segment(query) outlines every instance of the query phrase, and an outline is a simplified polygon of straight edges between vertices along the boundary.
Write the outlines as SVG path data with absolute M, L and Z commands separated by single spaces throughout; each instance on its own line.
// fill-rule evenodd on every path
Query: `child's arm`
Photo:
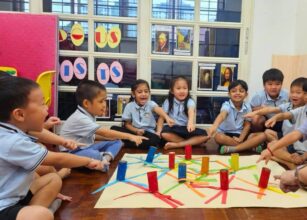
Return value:
M 67 139 L 64 138 L 49 131 L 50 130 L 43 129 L 42 132 L 29 132 L 29 134 L 37 138 L 39 142 L 47 144 L 62 145 L 62 146 L 71 150 L 76 149 L 78 144 L 75 141 Z
M 109 138 L 109 137 L 111 138 L 122 139 L 126 139 L 136 143 L 136 145 L 137 145 L 141 144 L 143 140 L 148 140 L 148 138 L 142 136 L 138 136 L 127 133 L 117 131 L 113 130 L 109 130 L 102 128 L 98 128 L 100 129 L 96 130 L 96 134 Z
M 239 137 L 233 137 L 233 139 L 240 143 L 244 141 L 246 137 L 249 133 L 251 127 L 251 123 L 248 121 L 244 121 L 243 128 L 241 132 Z
M 195 129 L 194 119 L 195 115 L 195 109 L 193 108 L 188 108 L 188 119 L 187 128 L 188 132 L 193 132 Z
M 139 129 L 133 126 L 131 121 L 125 121 L 124 124 L 125 128 L 126 128 L 132 132 L 137 135 L 142 135 L 146 132 L 145 131 L 144 129 Z
M 266 115 L 272 113 L 279 113 L 281 112 L 280 108 L 276 107 L 264 107 L 262 108 L 261 108 L 257 110 L 250 112 L 245 115 L 244 114 L 244 118 L 252 118 L 257 115 L 262 115 L 260 116 Z
M 169 126 L 172 127 L 175 123 L 175 121 L 171 118 L 168 116 L 168 114 L 163 110 L 164 109 L 158 106 L 157 106 L 153 108 L 154 112 L 159 115 L 159 116 L 164 118 Z
M 266 150 L 262 151 L 262 152 L 258 160 L 256 161 L 258 162 L 262 160 L 266 160 L 266 164 L 274 154 L 274 150 L 275 151 L 278 149 L 280 149 L 288 146 L 294 143 L 299 140 L 303 137 L 303 135 L 300 131 L 296 130 L 294 130 L 283 137 L 279 140 L 268 146 Z
M 160 116 L 157 121 L 156 135 L 157 134 L 159 136 L 161 136 L 162 128 L 163 128 L 164 118 Z
M 215 134 L 217 129 L 222 122 L 224 121 L 228 114 L 228 112 L 227 111 L 223 111 L 221 112 L 220 112 L 218 116 L 216 118 L 213 124 L 208 130 L 208 136 L 211 137 Z
M 273 127 L 276 123 L 278 121 L 287 120 L 291 120 L 293 116 L 290 112 L 286 112 L 282 113 L 279 113 L 275 115 L 271 118 L 269 119 L 265 122 L 265 126 L 269 128 L 269 127 Z
M 84 166 L 89 168 L 92 169 L 98 170 L 102 170 L 104 165 L 106 164 L 101 161 L 92 159 L 87 157 L 83 157 L 67 153 L 52 152 L 48 151 L 47 155 L 43 161 L 42 164 L 43 165 L 69 168 L 80 167 Z

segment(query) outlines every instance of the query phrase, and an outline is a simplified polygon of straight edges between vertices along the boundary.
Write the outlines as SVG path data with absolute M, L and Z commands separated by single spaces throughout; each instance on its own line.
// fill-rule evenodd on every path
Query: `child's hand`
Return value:
M 141 136 L 144 135 L 145 131 L 144 129 L 137 129 L 136 134 Z
M 266 149 L 262 151 L 260 156 L 258 160 L 255 162 L 257 163 L 261 161 L 261 160 L 265 160 L 265 164 L 267 164 L 270 159 L 271 159 L 272 155 L 268 149 Z
M 304 160 L 303 155 L 299 155 L 298 153 L 293 153 L 292 155 L 291 153 L 291 158 L 294 164 L 299 165 L 304 163 Z
M 161 131 L 156 131 L 155 133 L 157 136 L 161 137 Z
M 49 129 L 53 128 L 54 125 L 58 125 L 61 124 L 61 121 L 58 117 L 52 116 L 48 118 L 47 121 L 44 122 L 44 127 L 45 129 Z
M 244 115 L 243 117 L 246 118 L 252 118 L 256 116 L 258 114 L 254 111 L 252 112 L 250 112 Z
M 73 140 L 68 139 L 64 139 L 62 144 L 61 145 L 66 148 L 70 150 L 73 150 L 77 148 L 78 146 L 77 147 L 77 142 L 76 142 Z
M 135 142 L 137 146 L 142 143 L 143 140 L 148 140 L 148 138 L 141 136 L 131 135 L 129 139 L 130 141 Z
M 187 127 L 188 132 L 193 132 L 195 130 L 195 126 L 193 122 L 188 122 Z
M 171 118 L 170 117 L 166 118 L 166 121 L 169 127 L 171 127 L 175 125 L 175 121 Z
M 276 123 L 276 119 L 273 117 L 269 119 L 265 122 L 265 125 L 267 128 L 274 127 L 274 126 Z
M 233 138 L 236 142 L 240 143 L 244 140 L 241 139 L 243 138 L 237 137 L 234 136 Z

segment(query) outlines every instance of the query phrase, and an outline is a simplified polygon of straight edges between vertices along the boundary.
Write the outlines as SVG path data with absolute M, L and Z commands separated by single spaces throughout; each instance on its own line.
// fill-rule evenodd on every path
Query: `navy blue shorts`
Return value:
M 165 125 L 161 133 L 173 133 L 185 139 L 196 136 L 207 136 L 207 132 L 205 130 L 197 128 L 192 132 L 188 132 L 187 127 L 185 126 L 180 126 L 176 125 L 172 127 L 170 127 L 167 125 Z
M 33 196 L 32 192 L 30 190 L 25 197 L 25 198 L 21 200 L 16 204 L 6 208 L 0 211 L 0 219 L 11 220 L 16 220 L 18 214 L 20 210 L 26 206 L 28 206 Z
M 297 153 L 300 155 L 304 154 L 303 153 L 302 151 L 297 151 L 294 147 L 293 145 L 289 145 L 287 148 L 287 150 L 290 154 Z

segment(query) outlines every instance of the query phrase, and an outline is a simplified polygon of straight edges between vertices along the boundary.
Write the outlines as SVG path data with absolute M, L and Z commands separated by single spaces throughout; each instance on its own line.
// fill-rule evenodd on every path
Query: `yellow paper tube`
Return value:
M 239 168 L 239 154 L 237 153 L 232 153 L 231 156 L 231 168 L 235 171 L 237 171 Z

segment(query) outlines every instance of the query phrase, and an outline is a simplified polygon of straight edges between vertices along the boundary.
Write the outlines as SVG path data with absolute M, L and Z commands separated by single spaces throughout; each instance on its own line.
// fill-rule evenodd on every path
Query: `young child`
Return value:
M 307 78 L 299 77 L 292 82 L 290 88 L 290 102 L 282 104 L 277 107 L 266 107 L 247 114 L 245 117 L 250 118 L 254 117 L 256 115 L 266 115 L 272 113 L 284 113 L 300 107 L 305 105 L 303 85 L 307 82 Z M 286 165 L 290 168 L 292 168 L 296 165 L 293 164 L 298 164 L 302 163 L 302 158 L 297 156 L 299 155 L 295 152 L 298 152 L 302 154 L 307 151 L 307 142 L 305 143 L 298 141 L 286 149 L 281 149 L 276 151 L 274 155 L 278 162 L 284 163 Z M 282 123 L 282 132 L 278 133 L 270 129 L 266 129 L 265 131 L 267 142 L 275 141 L 293 130 L 294 128 L 300 126 L 301 122 L 294 126 L 289 120 L 284 120 Z M 277 117 L 276 115 L 271 118 Z
M 27 79 L 16 77 L 11 77 L 4 80 L 0 79 L 0 141 L 2 145 L 0 149 L 0 219 L 25 219 L 38 220 L 42 219 L 49 220 L 53 219 L 53 214 L 47 209 L 57 196 L 61 188 L 61 179 L 56 173 L 51 173 L 38 178 L 34 179 L 35 169 L 41 164 L 69 168 L 81 166 L 87 166 L 88 168 L 101 170 L 103 165 L 101 161 L 93 160 L 89 158 L 60 153 L 49 152 L 44 148 L 34 142 L 34 138 L 27 135 L 29 131 L 40 132 L 43 128 L 44 121 L 48 113 L 47 108 L 44 102 L 43 94 L 38 85 L 34 82 Z
M 297 129 L 302 126 L 302 124 L 307 118 L 307 82 L 305 81 L 303 86 L 304 96 L 304 101 L 305 105 L 301 107 L 290 110 L 290 111 L 277 114 L 270 119 L 266 121 L 265 125 L 267 126 L 265 127 L 273 127 L 278 121 L 289 120 L 293 124 L 292 129 Z M 281 154 L 286 156 L 287 157 L 281 159 L 288 160 L 292 160 L 290 161 L 296 164 L 300 164 L 304 162 L 307 158 L 307 142 L 304 142 L 298 145 L 295 142 L 293 147 L 292 145 L 288 146 L 288 150 L 291 154 L 290 156 L 284 152 L 283 151 L 279 151 L 275 152 L 274 156 L 280 157 Z M 298 148 L 295 147 L 300 147 Z
M 149 100 L 150 96 L 150 90 L 148 82 L 139 78 L 131 87 L 132 99 L 133 101 L 127 104 L 125 108 L 122 117 L 123 122 L 124 120 L 124 127 L 112 126 L 111 129 L 132 134 L 140 135 L 148 138 L 148 140 L 143 141 L 138 147 L 143 148 L 147 148 L 151 146 L 160 146 L 160 137 L 155 133 L 156 125 L 156 121 L 154 117 L 153 112 L 160 116 L 164 118 L 171 127 L 174 122 L 163 110 L 162 108 L 157 105 L 154 101 Z M 134 143 L 128 140 L 124 141 L 125 145 L 131 147 L 136 147 Z
M 288 102 L 288 94 L 285 90 L 281 89 L 284 77 L 282 72 L 277 69 L 273 68 L 264 72 L 262 78 L 263 80 L 264 90 L 257 92 L 252 98 L 250 102 L 253 111 L 258 110 L 266 106 L 275 107 Z M 257 131 L 261 132 L 265 130 L 264 124 L 266 119 L 270 118 L 275 114 L 269 114 L 265 116 L 257 116 L 252 119 L 252 131 L 256 132 Z M 279 123 L 272 129 L 275 131 L 281 131 L 281 123 Z
M 244 101 L 248 94 L 248 87 L 245 81 L 241 80 L 238 80 L 231 83 L 228 88 L 230 100 L 223 103 L 219 114 L 215 120 L 213 124 L 209 130 L 209 136 L 214 136 L 217 143 L 221 145 L 220 152 L 222 154 L 236 152 L 245 150 L 256 147 L 260 144 L 265 141 L 265 133 L 259 133 L 251 134 L 245 142 L 250 130 L 250 122 L 242 117 L 247 113 L 251 112 L 251 108 L 249 104 L 245 103 Z M 263 149 L 256 149 L 256 151 L 260 151 Z
M 189 91 L 189 83 L 187 79 L 181 76 L 180 76 L 173 79 L 171 83 L 168 98 L 164 101 L 163 106 L 163 110 L 176 122 L 173 126 L 169 124 L 163 127 L 164 118 L 160 116 L 158 122 L 157 133 L 160 134 L 161 132 L 161 137 L 167 142 L 163 148 L 167 150 L 170 149 L 183 147 L 186 145 L 198 145 L 206 142 L 209 138 L 204 130 L 196 128 L 194 123 L 195 115 L 195 103 L 190 96 Z
M 82 143 L 86 146 L 79 147 L 68 152 L 78 155 L 96 159 L 99 160 L 105 160 L 109 162 L 118 154 L 122 146 L 122 141 L 113 139 L 127 139 L 134 142 L 138 145 L 142 143 L 142 140 L 147 138 L 103 128 L 99 125 L 96 122 L 95 116 L 102 116 L 104 108 L 104 103 L 107 97 L 107 95 L 105 87 L 97 82 L 89 80 L 84 80 L 78 86 L 76 92 L 76 97 L 78 105 L 76 111 L 64 122 L 59 135 L 67 139 L 71 139 L 79 143 Z M 102 141 L 95 143 L 95 135 L 114 140 L 112 141 Z M 61 150 L 65 151 L 66 149 L 62 147 Z M 107 172 L 108 167 L 106 167 Z

